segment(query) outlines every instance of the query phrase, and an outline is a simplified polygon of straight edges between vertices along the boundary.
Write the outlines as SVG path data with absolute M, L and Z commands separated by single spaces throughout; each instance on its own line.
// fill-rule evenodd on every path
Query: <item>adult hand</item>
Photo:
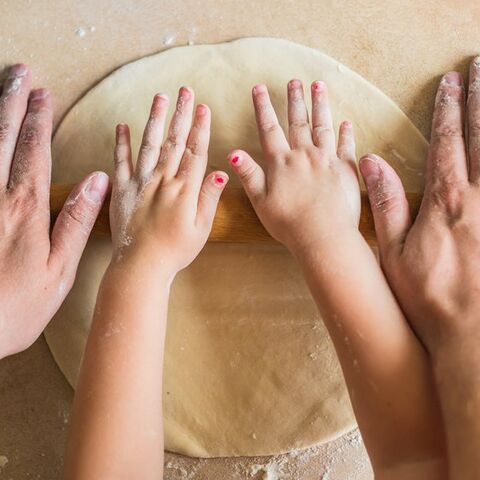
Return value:
M 0 358 L 23 350 L 35 341 L 61 304 L 72 285 L 81 254 L 102 204 L 108 187 L 108 177 L 102 172 L 92 173 L 78 185 L 67 200 L 50 235 L 49 197 L 51 164 L 52 98 L 46 89 L 31 90 L 31 75 L 26 65 L 18 64 L 10 68 L 0 99 Z
M 480 355 L 478 351 L 480 335 L 480 218 L 478 214 L 480 205 L 480 56 L 471 63 L 468 96 L 466 102 L 462 75 L 452 71 L 442 78 L 436 97 L 431 139 L 426 168 L 426 184 L 422 204 L 417 218 L 412 222 L 401 181 L 391 167 L 379 157 L 369 154 L 361 160 L 360 166 L 367 188 L 374 216 L 383 269 L 410 323 L 430 354 L 447 429 L 451 478 L 479 478 L 476 458 L 480 442 L 480 388 L 477 380 L 480 369 Z

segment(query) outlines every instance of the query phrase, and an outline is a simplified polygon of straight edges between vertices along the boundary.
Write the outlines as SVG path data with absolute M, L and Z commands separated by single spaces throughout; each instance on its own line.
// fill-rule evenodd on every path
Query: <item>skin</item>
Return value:
M 447 434 L 450 478 L 466 480 L 478 478 L 478 452 L 480 448 L 480 389 L 477 373 L 480 369 L 480 354 L 478 347 L 480 336 L 479 320 L 480 304 L 480 224 L 478 218 L 478 207 L 480 203 L 480 56 L 470 66 L 468 94 L 466 96 L 462 76 L 457 72 L 451 72 L 442 77 L 435 102 L 430 146 L 426 164 L 425 191 L 418 217 L 412 222 L 401 181 L 391 167 L 380 157 L 371 154 L 361 159 L 360 168 L 366 183 L 374 216 L 381 257 L 382 266 L 395 293 L 413 328 L 431 356 Z
M 334 344 L 341 364 L 357 418 L 377 479 L 435 479 L 446 478 L 445 442 L 441 415 L 427 353 L 407 323 L 372 252 L 358 231 L 360 205 L 353 131 L 350 123 L 345 122 L 340 126 L 338 146 L 335 141 L 326 87 L 321 81 L 312 83 L 312 121 L 310 126 L 301 83 L 293 79 L 288 86 L 288 141 L 280 127 L 265 85 L 257 85 L 253 90 L 253 101 L 265 162 L 262 169 L 245 151 L 235 150 L 229 155 L 229 159 L 262 223 L 272 236 L 285 245 L 299 262 Z
M 205 177 L 210 130 L 211 115 L 207 105 L 198 105 L 194 110 L 194 95 L 191 89 L 182 86 L 166 140 L 162 143 L 169 99 L 159 94 L 154 99 L 135 169 L 132 164 L 129 131 L 126 125 L 118 125 L 115 155 L 115 173 L 110 210 L 112 235 L 114 248 L 112 260 L 104 276 L 97 299 L 93 322 L 76 391 L 70 436 L 67 449 L 64 478 L 77 479 L 133 478 L 158 480 L 163 474 L 163 430 L 161 405 L 162 401 L 162 371 L 168 300 L 171 284 L 177 272 L 191 263 L 206 243 L 212 224 L 219 198 L 228 180 L 225 172 L 213 172 Z
M 31 90 L 31 73 L 25 65 L 18 64 L 11 67 L 1 90 L 0 103 L 0 338 L 0 358 L 22 351 L 28 347 L 36 340 L 59 307 L 72 286 L 79 260 L 93 225 L 99 212 L 108 188 L 108 177 L 103 172 L 95 172 L 84 179 L 69 196 L 50 233 L 49 189 L 51 165 L 52 97 L 46 89 Z

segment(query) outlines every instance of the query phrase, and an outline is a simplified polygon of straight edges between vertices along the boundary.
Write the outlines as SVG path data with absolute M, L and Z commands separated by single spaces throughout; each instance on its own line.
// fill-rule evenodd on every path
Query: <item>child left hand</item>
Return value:
M 219 198 L 228 180 L 227 174 L 223 172 L 213 172 L 204 179 L 207 160 L 211 118 L 210 109 L 201 103 L 194 109 L 194 93 L 190 88 L 181 87 L 175 110 L 164 144 L 162 144 L 164 129 L 168 108 L 168 98 L 163 95 L 155 95 L 151 109 L 150 116 L 145 129 L 135 170 L 132 164 L 129 129 L 123 123 L 117 127 L 117 145 L 115 151 L 115 173 L 110 210 L 114 257 L 118 261 L 133 260 L 145 262 L 154 267 L 158 266 L 171 277 L 184 268 L 196 257 L 206 242 L 210 232 Z

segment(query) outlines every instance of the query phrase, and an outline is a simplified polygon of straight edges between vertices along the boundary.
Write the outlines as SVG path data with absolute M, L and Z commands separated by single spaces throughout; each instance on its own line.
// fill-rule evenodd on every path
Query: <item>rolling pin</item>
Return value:
M 277 242 L 268 233 L 259 220 L 246 195 L 241 187 L 227 187 L 221 196 L 211 233 L 209 237 L 209 242 L 246 243 L 261 243 L 265 244 Z M 376 245 L 376 240 L 373 217 L 368 198 L 365 192 L 361 192 L 361 216 L 359 224 L 359 230 L 370 245 Z M 67 197 L 75 185 L 58 184 L 51 187 L 50 204 L 51 213 L 53 220 L 58 215 Z M 93 229 L 93 234 L 100 236 L 110 236 L 110 231 L 108 212 L 108 207 L 110 199 L 109 193 Z M 413 216 L 417 214 L 423 196 L 419 193 L 406 193 Z

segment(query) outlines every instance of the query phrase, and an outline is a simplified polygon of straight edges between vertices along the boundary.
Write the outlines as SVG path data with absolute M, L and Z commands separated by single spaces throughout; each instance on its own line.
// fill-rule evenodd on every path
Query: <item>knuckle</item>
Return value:
M 450 138 L 455 137 L 463 137 L 463 131 L 462 127 L 454 122 L 452 123 L 442 122 L 434 127 L 433 131 L 433 135 L 435 138 L 444 137 Z
M 475 136 L 480 136 L 480 116 L 475 117 L 469 121 L 469 131 L 470 135 Z
M 431 191 L 431 198 L 433 205 L 445 209 L 448 216 L 451 220 L 455 222 L 462 217 L 464 198 L 464 190 L 463 186 L 460 182 L 450 181 L 444 181 Z
M 277 128 L 277 124 L 274 122 L 263 122 L 259 125 L 261 132 L 262 132 L 266 134 L 274 132 Z
M 31 147 L 35 148 L 43 145 L 43 136 L 40 130 L 37 125 L 27 124 L 21 136 L 19 143 L 25 145 L 23 146 Z
M 249 163 L 240 173 L 240 177 L 245 183 L 249 183 L 253 178 L 256 174 L 257 168 L 255 164 Z
M 1 123 L 0 124 L 0 141 L 3 141 L 7 139 L 10 135 L 12 130 L 11 126 L 9 122 L 3 122 Z
M 295 129 L 302 129 L 310 126 L 306 120 L 295 120 L 290 122 L 289 127 Z
M 67 222 L 70 220 L 88 229 L 91 225 L 93 221 L 94 214 L 94 210 L 93 206 L 86 202 L 81 199 L 75 199 L 77 200 L 68 201 L 65 205 L 65 212 L 67 216 Z

